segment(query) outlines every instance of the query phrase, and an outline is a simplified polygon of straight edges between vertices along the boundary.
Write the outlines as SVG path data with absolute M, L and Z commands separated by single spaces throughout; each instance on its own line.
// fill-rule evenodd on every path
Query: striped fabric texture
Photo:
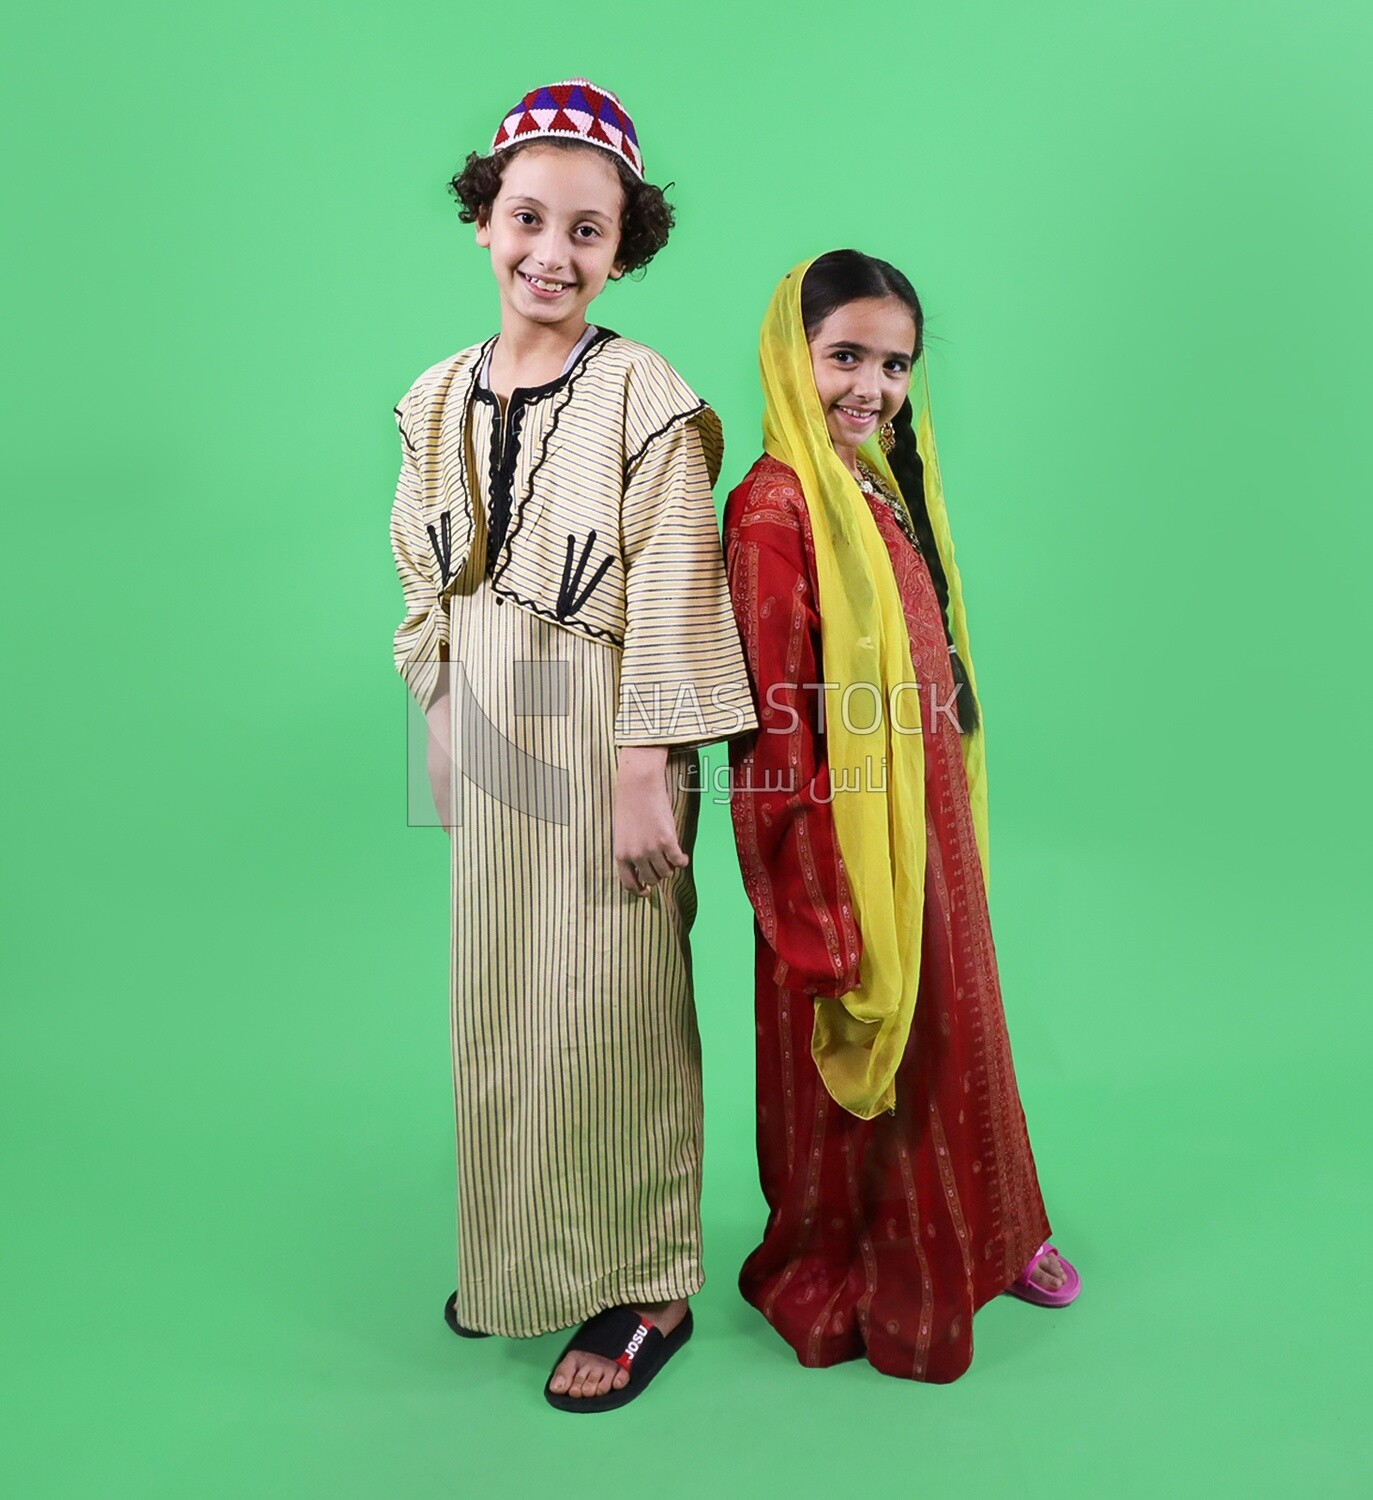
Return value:
M 450 695 L 455 753 L 453 778 L 451 1011 L 458 1178 L 458 1318 L 465 1326 L 517 1338 L 573 1325 L 605 1308 L 690 1296 L 702 1283 L 699 1205 L 703 1133 L 699 1044 L 690 979 L 688 935 L 697 904 L 690 865 L 646 900 L 622 889 L 612 859 L 618 654 L 519 608 L 504 607 L 483 576 L 451 599 L 451 657 L 464 685 Z M 679 748 L 668 759 L 678 836 L 690 853 L 698 807 L 696 751 Z M 536 664 L 566 681 L 561 714 L 527 714 L 517 663 Z M 564 796 L 532 804 L 520 781 L 523 758 L 562 771 Z
M 461 354 L 421 377 L 398 409 L 404 454 L 391 531 L 408 613 L 395 637 L 396 665 L 423 707 L 446 689 L 453 755 L 451 1015 L 458 1174 L 458 1320 L 486 1332 L 522 1338 L 569 1326 L 605 1308 L 688 1297 L 700 1287 L 701 1074 L 688 941 L 697 899 L 690 865 L 643 899 L 620 887 L 612 853 L 617 746 L 668 743 L 669 788 L 679 839 L 690 854 L 700 800 L 696 743 L 753 726 L 751 693 L 727 591 L 710 485 L 720 463 L 719 422 L 653 351 L 601 332 L 549 386 L 514 393 L 505 412 L 478 378 L 486 345 Z
M 489 495 L 488 575 L 497 596 L 622 654 L 617 742 L 642 745 L 704 742 L 740 733 L 755 724 L 747 677 L 730 607 L 710 486 L 719 472 L 723 446 L 718 419 L 661 357 L 645 346 L 600 329 L 568 372 L 548 385 L 515 392 L 498 442 L 499 406 L 475 378 L 490 343 L 468 349 L 423 374 L 396 409 L 405 452 L 392 522 L 392 542 L 408 610 L 395 638 L 395 662 L 423 707 L 428 707 L 447 648 L 445 606 L 476 529 L 475 492 Z

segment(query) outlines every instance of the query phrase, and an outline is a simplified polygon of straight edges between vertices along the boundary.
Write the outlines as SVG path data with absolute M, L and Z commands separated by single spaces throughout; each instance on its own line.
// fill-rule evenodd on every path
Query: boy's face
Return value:
M 609 280 L 623 274 L 615 259 L 619 244 L 623 191 L 614 163 L 599 148 L 579 149 L 540 145 L 523 148 L 506 166 L 498 195 L 485 219 L 478 219 L 476 242 L 489 249 L 501 299 L 503 317 L 579 333 L 585 325 L 585 310 Z

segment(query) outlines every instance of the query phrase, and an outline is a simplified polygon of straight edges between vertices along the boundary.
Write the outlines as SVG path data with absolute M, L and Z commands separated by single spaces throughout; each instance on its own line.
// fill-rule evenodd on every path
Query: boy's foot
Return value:
M 548 1388 L 552 1393 L 578 1399 L 588 1399 L 606 1395 L 610 1391 L 623 1389 L 630 1381 L 630 1372 L 611 1359 L 573 1348 L 568 1350 L 556 1367 L 548 1383 Z M 656 1329 L 666 1337 L 672 1333 L 686 1316 L 688 1305 L 683 1298 L 660 1304 L 644 1304 L 632 1310 L 650 1321 Z

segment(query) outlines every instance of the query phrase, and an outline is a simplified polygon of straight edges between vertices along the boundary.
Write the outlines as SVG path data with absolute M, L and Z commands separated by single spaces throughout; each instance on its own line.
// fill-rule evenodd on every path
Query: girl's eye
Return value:
M 599 230 L 593 225 L 586 224 L 578 227 L 577 234 L 581 237 L 589 239 L 599 237 Z
M 845 351 L 841 350 L 836 352 L 834 356 L 836 362 L 841 363 L 854 359 L 855 357 L 851 351 Z
M 523 210 L 515 212 L 515 218 L 522 224 L 528 225 L 536 222 L 536 217 L 531 211 Z
M 888 371 L 895 374 L 904 374 L 909 370 L 909 365 L 906 361 L 900 360 L 893 360 L 888 363 Z

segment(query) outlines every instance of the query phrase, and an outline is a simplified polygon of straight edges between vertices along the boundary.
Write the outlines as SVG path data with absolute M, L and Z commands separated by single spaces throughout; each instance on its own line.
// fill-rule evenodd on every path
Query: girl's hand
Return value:
M 614 818 L 614 855 L 618 878 L 626 890 L 646 897 L 657 885 L 690 862 L 679 844 L 666 776 L 668 748 L 627 746 L 619 749 Z
M 441 689 L 437 696 L 432 700 L 427 711 L 428 733 L 427 766 L 431 789 L 440 826 L 451 836 L 452 811 L 450 801 L 452 760 L 450 703 L 446 689 Z

